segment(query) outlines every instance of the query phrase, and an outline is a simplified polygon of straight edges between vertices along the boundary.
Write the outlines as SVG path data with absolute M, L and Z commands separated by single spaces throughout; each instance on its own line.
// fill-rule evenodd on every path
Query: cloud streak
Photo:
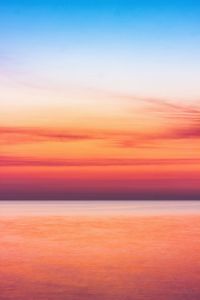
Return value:
M 115 95 L 116 99 L 120 99 L 124 102 L 125 101 L 129 103 L 129 104 L 133 104 L 135 102 L 139 102 L 137 103 L 143 104 L 142 107 L 143 113 L 152 114 L 158 115 L 159 113 L 163 118 L 172 119 L 170 120 L 177 119 L 182 119 L 186 121 L 189 120 L 200 121 L 200 107 L 196 105 L 185 105 L 178 103 L 174 100 L 156 98 L 150 97 L 146 97 L 127 95 Z
M 154 118 L 160 117 L 161 119 L 162 130 L 158 130 L 153 132 L 143 132 L 138 135 L 136 135 L 136 139 L 130 136 L 122 140 L 122 146 L 129 147 L 133 147 L 139 144 L 150 144 L 159 142 L 165 140 L 195 139 L 200 139 L 200 107 L 193 105 L 186 105 L 180 104 L 164 99 L 159 99 L 153 98 L 122 95 L 120 96 L 121 100 L 132 102 L 137 101 L 144 104 L 141 113 L 142 115 L 147 114 L 147 116 L 154 116 Z M 149 128 L 151 125 L 149 123 Z
M 36 143 L 55 142 L 60 143 L 79 142 L 83 142 L 92 141 L 94 142 L 99 140 L 105 143 L 114 147 L 149 147 L 156 143 L 167 140 L 195 139 L 200 139 L 200 126 L 196 125 L 187 126 L 178 128 L 171 128 L 169 129 L 151 133 L 132 131 L 111 131 L 99 130 L 83 132 L 69 132 L 69 130 L 57 130 L 34 128 L 0 128 L 0 145 L 12 145 L 32 143 Z
M 144 159 L 118 158 L 112 159 L 114 158 L 96 159 L 64 159 L 48 158 L 50 159 L 40 158 L 28 157 L 12 156 L 0 155 L 0 166 L 33 166 L 37 167 L 41 166 L 48 167 L 77 167 L 75 166 L 82 167 L 89 166 L 93 167 L 120 166 L 154 166 L 175 165 L 191 165 L 200 163 L 200 159 Z
M 16 144 L 27 143 L 48 142 L 50 141 L 63 142 L 78 141 L 83 140 L 94 139 L 95 137 L 90 134 L 86 133 L 78 132 L 71 132 L 70 130 L 58 129 L 49 128 L 27 127 L 0 127 L 0 143 L 3 144 Z
M 139 147 L 142 145 L 146 145 L 147 147 L 156 143 L 158 143 L 164 141 L 176 141 L 194 139 L 200 139 L 200 124 L 196 123 L 198 124 L 193 124 L 181 127 L 172 127 L 168 129 L 153 133 L 146 133 L 142 134 L 136 139 L 135 139 L 131 136 L 127 136 L 127 137 L 121 140 L 121 146 L 126 147 Z
M 124 96 L 122 99 L 130 101 L 138 100 L 144 102 L 145 106 L 141 112 L 142 113 L 148 116 L 155 116 L 159 113 L 164 124 L 161 129 L 158 122 L 157 129 L 145 131 L 139 131 L 138 129 L 134 129 L 134 119 L 132 128 L 129 128 L 121 130 L 118 128 L 110 130 L 108 125 L 108 129 L 93 129 L 92 127 L 87 129 L 73 128 L 75 129 L 63 128 L 60 129 L 56 128 L 22 127 L 10 127 L 0 126 L 0 144 L 4 145 L 15 144 L 37 143 L 52 142 L 60 142 L 64 143 L 86 141 L 96 141 L 100 140 L 115 147 L 138 147 L 149 146 L 167 140 L 194 139 L 200 139 L 200 107 L 179 105 L 166 100 L 146 98 L 139 98 L 128 96 Z M 151 123 L 149 127 L 151 128 Z

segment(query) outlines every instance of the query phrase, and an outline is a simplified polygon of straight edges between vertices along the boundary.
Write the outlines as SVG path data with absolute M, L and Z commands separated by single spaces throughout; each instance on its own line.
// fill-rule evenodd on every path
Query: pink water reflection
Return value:
M 138 203 L 133 204 L 129 203 L 126 208 L 122 209 L 126 204 L 109 203 L 107 214 L 104 210 L 106 204 L 96 204 L 96 208 L 88 203 L 85 208 L 80 211 L 71 204 L 64 204 L 65 210 L 53 212 L 52 208 L 46 209 L 46 213 L 36 213 L 37 209 L 31 211 L 23 208 L 28 204 L 21 205 L 21 215 L 19 206 L 16 214 L 11 202 L 10 207 L 4 203 L 4 213 L 2 209 L 0 215 L 0 300 L 30 300 L 34 299 L 43 300 L 71 300 L 92 299 L 111 300 L 154 299 L 165 300 L 200 299 L 200 235 L 200 213 L 198 209 L 199 205 L 191 202 L 192 209 L 188 209 L 190 204 L 185 202 L 181 204 L 170 204 L 170 209 L 154 203 L 146 203 L 146 209 L 137 207 Z M 149 215 L 147 207 L 154 206 Z M 60 206 L 54 203 L 54 207 Z

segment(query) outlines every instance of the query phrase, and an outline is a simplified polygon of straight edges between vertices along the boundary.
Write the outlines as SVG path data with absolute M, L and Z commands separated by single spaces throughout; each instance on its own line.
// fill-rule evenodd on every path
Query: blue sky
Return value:
M 195 79 L 200 75 L 199 68 L 200 54 L 199 50 L 200 42 L 200 1 L 109 1 L 99 0 L 87 1 L 83 0 L 65 1 L 7 1 L 0 2 L 0 53 L 1 61 L 8 57 L 8 64 L 20 73 L 27 72 L 32 76 L 38 76 L 52 81 L 67 82 L 100 88 L 113 89 L 118 88 L 123 91 L 143 93 L 142 88 L 150 94 L 160 93 L 156 91 L 156 82 L 163 87 L 160 95 L 168 94 L 173 97 L 194 94 L 190 97 L 198 97 L 199 91 Z M 181 86 L 187 90 L 181 93 Z M 177 81 L 176 88 L 172 86 Z

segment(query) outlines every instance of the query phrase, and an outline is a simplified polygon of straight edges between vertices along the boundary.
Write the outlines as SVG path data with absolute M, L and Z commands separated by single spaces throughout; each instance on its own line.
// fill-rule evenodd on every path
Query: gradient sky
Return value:
M 76 0 L 72 1 L 40 0 L 21 1 L 1 0 L 0 5 L 0 199 L 200 199 L 199 181 L 200 177 L 200 89 L 199 85 L 200 71 L 200 3 L 196 1 L 158 1 Z

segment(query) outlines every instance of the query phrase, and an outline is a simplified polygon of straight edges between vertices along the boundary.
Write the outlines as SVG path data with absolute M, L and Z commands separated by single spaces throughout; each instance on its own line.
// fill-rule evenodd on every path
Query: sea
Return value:
M 0 201 L 0 300 L 126 300 L 200 300 L 200 201 Z

